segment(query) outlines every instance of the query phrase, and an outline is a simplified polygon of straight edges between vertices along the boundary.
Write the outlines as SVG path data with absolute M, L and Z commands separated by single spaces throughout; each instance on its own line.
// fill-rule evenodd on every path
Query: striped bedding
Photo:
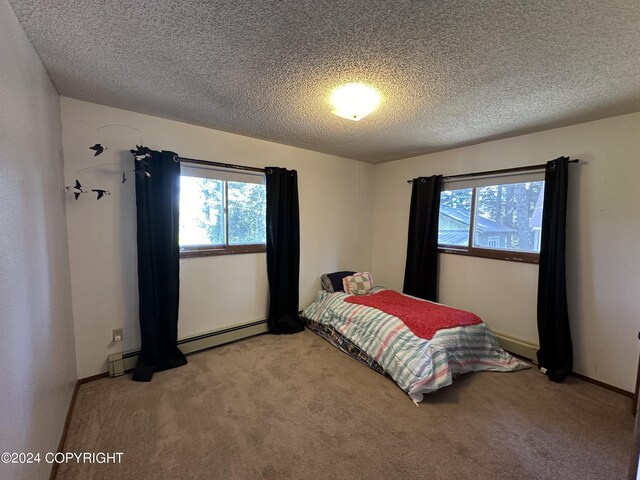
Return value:
M 512 371 L 530 367 L 527 363 L 520 361 L 501 349 L 497 341 L 485 323 L 439 330 L 431 340 L 419 338 L 398 318 L 371 307 L 344 302 L 349 295 L 342 292 L 331 293 L 320 291 L 312 304 L 303 311 L 303 317 L 331 327 L 374 359 L 416 403 L 421 401 L 424 395 L 451 384 L 456 375 L 473 371 Z M 383 287 L 375 287 L 374 291 L 382 291 Z

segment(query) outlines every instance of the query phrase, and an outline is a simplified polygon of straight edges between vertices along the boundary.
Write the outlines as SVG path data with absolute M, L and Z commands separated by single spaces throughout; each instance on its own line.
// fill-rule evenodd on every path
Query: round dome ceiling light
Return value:
M 343 118 L 354 121 L 358 121 L 365 117 L 377 109 L 381 102 L 381 96 L 375 89 L 370 86 L 359 83 L 349 83 L 335 89 L 331 94 L 330 101 L 333 107 L 332 113 Z

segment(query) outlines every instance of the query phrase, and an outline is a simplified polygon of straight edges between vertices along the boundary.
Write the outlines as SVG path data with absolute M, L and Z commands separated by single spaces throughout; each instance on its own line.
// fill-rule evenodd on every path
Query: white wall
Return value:
M 6 1 L 0 0 L 0 203 L 3 209 L 0 218 L 0 325 L 2 333 L 0 337 L 0 452 L 41 452 L 56 451 L 76 378 L 64 196 L 60 114 L 58 96 L 43 66 Z M 31 465 L 14 465 L 0 464 L 0 478 L 13 479 L 47 478 L 51 466 L 43 462 Z
M 574 345 L 575 371 L 628 391 L 633 391 L 638 354 L 640 259 L 638 241 L 640 234 L 640 113 L 636 113 L 382 164 L 375 167 L 374 232 L 372 270 L 377 281 L 395 289 L 401 289 L 406 255 L 408 211 L 411 189 L 406 179 L 435 174 L 455 174 L 543 163 L 562 155 L 582 159 L 581 163 L 570 167 L 568 218 L 567 271 L 569 310 Z M 537 343 L 536 315 L 537 265 L 440 254 L 440 301 L 477 312 L 496 331 Z
M 139 348 L 135 218 L 135 186 L 132 173 L 133 161 L 128 150 L 138 143 L 154 149 L 172 150 L 185 157 L 256 166 L 279 166 L 298 170 L 301 220 L 301 257 L 300 306 L 304 307 L 312 301 L 319 287 L 319 275 L 338 269 L 370 269 L 371 255 L 373 165 L 131 112 L 62 97 L 61 101 L 66 183 L 72 185 L 77 177 L 84 186 L 107 188 L 113 194 L 98 201 L 89 196 L 74 200 L 72 195 L 67 195 L 67 206 L 74 315 L 77 343 L 78 374 L 80 378 L 106 371 L 106 357 L 111 353 Z M 179 326 L 179 337 L 183 338 L 232 325 L 266 318 L 268 293 L 265 253 L 181 259 L 181 296 Z M 111 342 L 111 330 L 124 327 L 124 341 L 118 345 Z M 97 158 L 87 148 L 95 143 L 101 143 L 109 148 Z M 119 164 L 77 172 L 81 169 L 111 162 Z M 119 181 L 124 167 L 130 180 L 123 184 Z

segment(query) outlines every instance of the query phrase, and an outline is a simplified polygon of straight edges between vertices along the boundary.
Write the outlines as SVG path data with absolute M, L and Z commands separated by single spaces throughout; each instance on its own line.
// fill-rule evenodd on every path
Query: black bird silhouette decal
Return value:
M 64 187 L 69 191 L 75 194 L 75 200 L 77 200 L 81 193 L 87 193 L 87 191 L 82 189 L 80 182 L 76 179 L 75 186 L 68 186 Z
M 136 161 L 141 161 L 145 159 L 146 158 L 151 157 L 151 150 L 147 147 L 136 145 L 136 150 L 132 149 L 129 151 L 133 154 Z
M 95 152 L 94 156 L 97 156 L 101 154 L 107 148 L 105 147 L 104 147 L 100 144 L 96 144 L 88 148 L 91 150 L 94 150 Z
M 97 193 L 97 201 L 105 195 L 111 195 L 111 193 L 109 191 L 101 189 L 92 189 L 92 191 Z
M 136 145 L 136 149 L 131 149 L 130 151 L 133 155 L 136 161 L 136 165 L 134 173 L 142 177 L 151 177 L 150 173 L 145 170 L 148 164 L 146 159 L 151 157 L 151 150 L 147 147 Z
M 122 183 L 124 184 L 126 181 L 127 180 L 125 172 L 123 172 L 122 175 Z

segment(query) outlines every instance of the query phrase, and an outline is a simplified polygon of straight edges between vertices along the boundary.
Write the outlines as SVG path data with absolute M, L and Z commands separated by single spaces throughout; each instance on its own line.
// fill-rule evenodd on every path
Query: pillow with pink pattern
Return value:
M 345 293 L 353 295 L 367 295 L 373 293 L 373 283 L 371 275 L 369 272 L 357 272 L 350 276 L 343 278 L 343 285 Z

